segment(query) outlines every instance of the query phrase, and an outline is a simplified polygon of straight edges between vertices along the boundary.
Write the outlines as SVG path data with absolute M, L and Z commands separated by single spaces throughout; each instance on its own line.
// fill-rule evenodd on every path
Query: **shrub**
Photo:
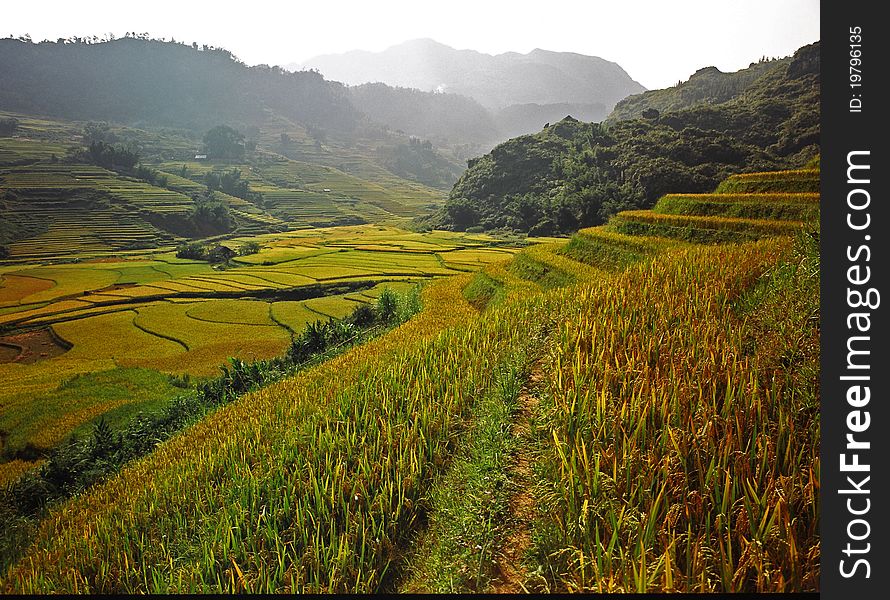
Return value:
M 10 136 L 15 133 L 19 126 L 19 121 L 14 118 L 5 118 L 0 120 L 0 136 Z
M 369 304 L 361 304 L 356 307 L 348 318 L 349 321 L 358 327 L 365 327 L 373 323 L 375 319 L 375 311 Z
M 382 323 L 390 323 L 396 319 L 398 307 L 397 295 L 389 288 L 384 288 L 377 301 L 376 309 L 377 317 Z
M 206 252 L 204 247 L 198 243 L 193 242 L 191 243 L 184 243 L 177 246 L 176 253 L 177 258 L 197 260 L 206 260 Z
M 249 241 L 239 246 L 237 252 L 238 256 L 243 256 L 255 254 L 259 253 L 261 247 L 259 243 L 254 241 Z

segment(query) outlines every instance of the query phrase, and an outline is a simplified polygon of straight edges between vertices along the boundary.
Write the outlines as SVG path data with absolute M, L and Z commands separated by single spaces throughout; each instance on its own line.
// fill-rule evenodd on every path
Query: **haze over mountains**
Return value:
M 473 50 L 458 50 L 430 39 L 418 39 L 399 44 L 377 53 L 358 50 L 340 54 L 320 55 L 293 67 L 318 69 L 325 77 L 351 85 L 373 82 L 428 91 L 449 92 L 471 97 L 490 110 L 499 110 L 514 104 L 601 103 L 609 108 L 626 96 L 645 91 L 644 87 L 632 79 L 619 65 L 597 57 L 536 49 L 526 54 L 511 52 L 495 55 L 484 54 Z
M 356 51 L 318 56 L 299 64 L 293 63 L 286 68 L 299 69 L 317 69 L 328 79 L 342 82 L 352 86 L 376 82 L 430 92 L 459 94 L 473 99 L 490 112 L 501 139 L 539 130 L 545 122 L 556 120 L 569 114 L 583 121 L 599 121 L 605 118 L 617 102 L 630 95 L 644 92 L 645 88 L 633 79 L 617 64 L 598 57 L 536 49 L 526 54 L 511 52 L 492 56 L 472 50 L 458 50 L 429 39 L 417 39 L 393 46 L 381 52 Z

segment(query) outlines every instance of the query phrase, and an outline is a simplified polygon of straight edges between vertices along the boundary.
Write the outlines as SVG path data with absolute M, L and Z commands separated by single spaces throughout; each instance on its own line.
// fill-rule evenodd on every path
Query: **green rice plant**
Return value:
M 623 211 L 611 219 L 610 225 L 616 232 L 631 235 L 654 235 L 701 243 L 714 243 L 752 241 L 771 236 L 792 235 L 801 230 L 804 224 L 796 221 L 778 221 L 766 219 L 750 219 L 708 216 L 698 216 L 663 214 L 645 210 Z
M 464 297 L 475 307 L 479 310 L 484 310 L 489 304 L 499 302 L 503 300 L 505 292 L 503 283 L 484 272 L 479 271 L 475 274 L 463 291 Z
M 817 220 L 819 215 L 819 193 L 761 193 L 759 194 L 672 194 L 663 196 L 653 208 L 653 212 L 664 214 L 729 217 L 734 218 L 783 220 L 792 221 L 808 221 Z
M 820 171 L 816 169 L 795 170 L 749 173 L 732 175 L 718 185 L 716 193 L 818 193 L 820 189 Z
M 463 436 L 452 463 L 430 492 L 429 507 L 429 525 L 413 544 L 398 590 L 409 593 L 451 593 L 487 591 L 495 575 L 495 557 L 506 534 L 511 484 L 508 469 L 521 443 L 511 431 L 511 422 L 517 409 L 517 401 L 527 370 L 528 357 L 519 349 L 497 372 L 497 381 L 473 409 L 473 417 L 469 429 Z M 524 345 L 531 347 L 537 340 L 529 336 Z
M 570 239 L 569 243 L 557 252 L 577 261 L 599 269 L 610 271 L 623 268 L 665 249 L 674 243 L 661 240 L 625 235 L 610 231 L 604 227 L 599 227 L 581 230 Z

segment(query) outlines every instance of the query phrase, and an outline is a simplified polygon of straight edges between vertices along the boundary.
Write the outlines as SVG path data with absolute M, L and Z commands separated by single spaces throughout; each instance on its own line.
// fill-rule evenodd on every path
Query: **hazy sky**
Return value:
M 409 39 L 428 37 L 460 49 L 471 49 L 493 54 L 509 51 L 527 52 L 535 48 L 595 55 L 618 63 L 635 79 L 650 89 L 670 86 L 702 67 L 713 65 L 725 71 L 741 69 L 762 56 L 786 56 L 804 44 L 819 40 L 819 0 L 560 0 L 534 1 L 442 0 L 438 2 L 402 0 L 248 1 L 213 1 L 153 0 L 137 3 L 114 0 L 4 2 L 0 14 L 0 36 L 30 34 L 35 41 L 62 37 L 147 32 L 153 36 L 225 47 L 248 64 L 284 64 L 303 61 L 315 55 L 359 49 L 377 51 Z

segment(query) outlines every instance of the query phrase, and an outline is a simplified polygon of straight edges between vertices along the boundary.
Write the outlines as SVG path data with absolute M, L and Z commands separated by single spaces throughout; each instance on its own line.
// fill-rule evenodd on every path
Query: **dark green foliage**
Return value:
M 206 173 L 205 178 L 206 185 L 211 192 L 218 190 L 230 195 L 241 198 L 262 206 L 263 200 L 263 195 L 258 192 L 254 192 L 250 190 L 248 181 L 241 178 L 241 173 L 240 169 L 232 169 L 223 171 L 210 171 Z
M 137 178 L 159 187 L 167 187 L 168 183 L 168 176 L 153 168 L 142 165 L 138 165 L 133 171 L 132 175 Z
M 396 294 L 388 288 L 385 288 L 378 298 L 376 308 L 377 318 L 384 323 L 390 323 L 396 319 L 398 307 Z
M 237 252 L 238 256 L 245 256 L 249 255 L 256 254 L 260 251 L 261 247 L 259 243 L 255 241 L 250 241 L 242 244 L 238 247 Z
M 204 260 L 206 256 L 204 245 L 196 242 L 191 242 L 187 243 L 184 243 L 177 246 L 176 253 L 177 258 L 196 260 Z
M 10 256 L 10 252 L 8 247 L 4 245 L 0 245 L 0 260 L 8 258 Z
M 226 263 L 237 254 L 235 251 L 227 247 L 220 244 L 212 244 L 208 246 L 207 245 L 205 255 L 207 261 L 215 264 L 222 263 Z
M 138 153 L 121 145 L 111 145 L 101 141 L 92 141 L 86 152 L 80 156 L 86 157 L 86 162 L 112 170 L 122 170 L 127 171 L 133 169 L 140 159 Z
M 450 188 L 460 175 L 461 169 L 454 163 L 446 159 L 438 153 L 429 140 L 424 141 L 412 136 L 407 144 L 399 144 L 387 151 L 383 163 L 389 171 L 403 178 L 415 180 L 430 186 L 445 189 Z
M 359 304 L 347 318 L 349 322 L 360 328 L 366 327 L 374 322 L 376 316 L 373 307 L 367 304 Z
M 198 234 L 211 235 L 230 231 L 233 225 L 233 221 L 227 204 L 216 197 L 214 193 L 211 191 L 205 194 L 192 196 L 195 203 L 189 218 Z
M 4 118 L 0 119 L 0 137 L 7 136 L 12 136 L 17 130 L 19 126 L 19 121 L 15 118 L 9 117 L 11 118 Z
M 112 131 L 110 125 L 106 122 L 94 122 L 90 121 L 84 126 L 83 133 L 83 145 L 88 146 L 96 142 L 101 142 L 107 144 L 114 144 L 120 141 L 119 137 Z
M 693 193 L 711 192 L 719 182 L 734 172 L 790 168 L 801 164 L 816 154 L 819 137 L 819 43 L 800 49 L 792 59 L 765 63 L 765 72 L 738 95 L 719 105 L 701 105 L 652 117 L 620 121 L 610 126 L 581 122 L 568 117 L 536 134 L 508 140 L 483 157 L 468 162 L 469 168 L 456 183 L 444 207 L 431 224 L 460 231 L 479 225 L 485 229 L 508 228 L 540 235 L 564 233 L 603 223 L 620 210 L 651 207 L 663 194 L 683 190 Z
M 204 135 L 203 142 L 209 158 L 220 159 L 240 159 L 244 157 L 245 150 L 243 134 L 232 128 L 224 125 L 219 125 L 210 130 Z
M 206 261 L 215 264 L 226 263 L 239 253 L 221 244 L 204 244 L 197 242 L 181 243 L 176 250 L 176 257 L 185 259 Z

